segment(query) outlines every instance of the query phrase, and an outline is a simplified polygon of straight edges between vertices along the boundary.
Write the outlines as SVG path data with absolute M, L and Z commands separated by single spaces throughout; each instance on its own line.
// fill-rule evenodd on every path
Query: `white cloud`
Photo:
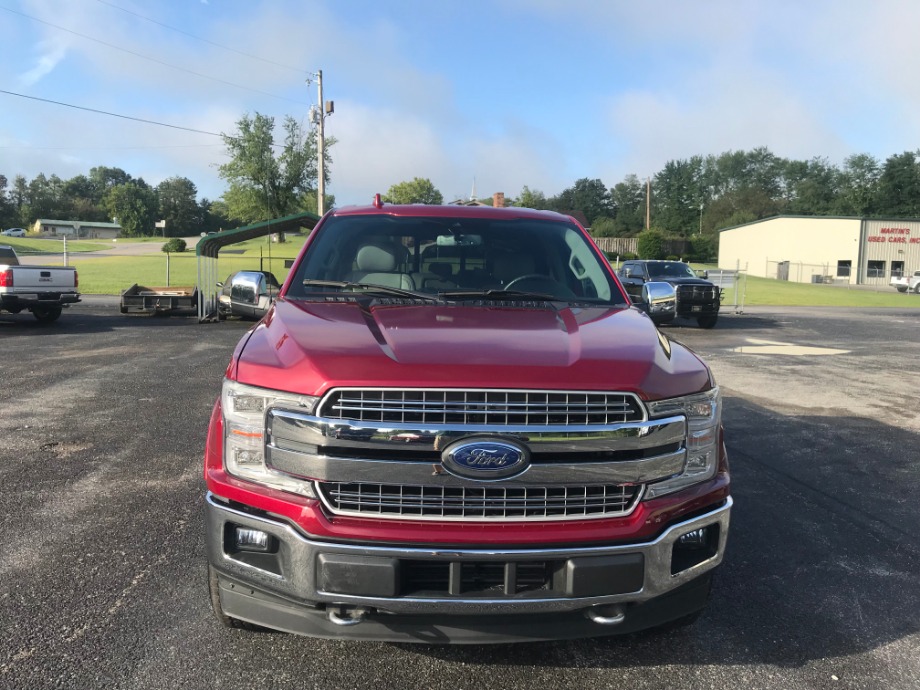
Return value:
M 38 59 L 34 67 L 19 76 L 19 81 L 27 86 L 31 86 L 35 84 L 51 72 L 63 59 L 67 53 L 67 46 L 61 43 L 52 43 L 48 41 L 42 41 L 38 47 L 44 52 Z

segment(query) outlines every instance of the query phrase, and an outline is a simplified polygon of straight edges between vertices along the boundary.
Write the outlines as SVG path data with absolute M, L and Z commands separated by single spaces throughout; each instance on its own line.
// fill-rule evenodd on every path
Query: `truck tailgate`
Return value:
M 13 281 L 12 290 L 6 291 L 14 293 L 55 291 L 60 292 L 75 291 L 75 269 L 70 267 L 25 266 L 21 265 L 12 267 Z

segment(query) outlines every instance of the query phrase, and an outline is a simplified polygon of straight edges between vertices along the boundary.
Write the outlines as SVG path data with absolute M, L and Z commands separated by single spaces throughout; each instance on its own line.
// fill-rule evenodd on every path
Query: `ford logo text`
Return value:
M 505 479 L 523 473 L 530 465 L 529 451 L 522 446 L 510 441 L 500 441 L 489 439 L 463 439 L 448 446 L 442 454 L 442 464 L 448 472 L 460 477 L 484 480 Z

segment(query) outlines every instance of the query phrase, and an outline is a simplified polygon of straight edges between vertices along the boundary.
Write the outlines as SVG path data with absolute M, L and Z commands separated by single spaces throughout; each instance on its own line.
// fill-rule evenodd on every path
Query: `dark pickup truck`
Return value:
M 700 327 L 708 329 L 713 328 L 717 323 L 722 293 L 721 289 L 709 281 L 699 278 L 689 265 L 679 261 L 643 260 L 625 261 L 618 272 L 620 280 L 630 297 L 636 299 L 640 294 L 644 284 L 651 281 L 666 282 L 675 287 L 677 300 L 676 316 L 695 319 Z M 668 314 L 664 317 L 652 315 L 652 319 L 659 325 L 673 320 L 674 315 Z

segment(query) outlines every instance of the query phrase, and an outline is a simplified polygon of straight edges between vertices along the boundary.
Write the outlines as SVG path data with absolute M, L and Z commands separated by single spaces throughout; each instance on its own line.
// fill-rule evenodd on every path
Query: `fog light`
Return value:
M 236 545 L 238 549 L 247 551 L 264 552 L 268 552 L 271 544 L 271 538 L 269 534 L 260 530 L 237 527 L 235 534 Z
M 700 528 L 679 536 L 678 543 L 681 547 L 692 548 L 699 548 L 707 545 L 707 528 Z

